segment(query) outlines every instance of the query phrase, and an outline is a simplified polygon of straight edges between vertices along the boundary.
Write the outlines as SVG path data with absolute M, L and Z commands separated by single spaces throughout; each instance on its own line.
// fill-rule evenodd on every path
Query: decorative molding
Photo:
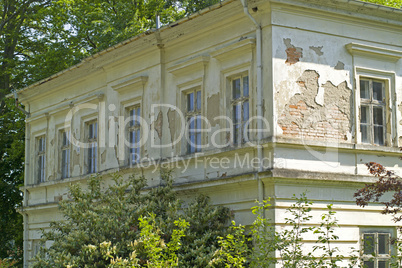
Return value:
M 255 38 L 245 38 L 225 46 L 211 53 L 211 56 L 219 60 L 220 61 L 224 61 L 231 58 L 235 57 L 236 54 L 252 53 L 253 50 L 255 46 L 256 41 Z
M 354 56 L 356 55 L 368 57 L 372 57 L 381 58 L 382 60 L 386 60 L 390 61 L 395 62 L 402 58 L 402 51 L 378 47 L 355 43 L 350 43 L 345 46 L 349 53 Z
M 111 84 L 112 89 L 117 92 L 121 93 L 126 90 L 135 88 L 139 86 L 144 86 L 145 84 L 148 80 L 148 76 L 130 76 L 115 82 Z
M 188 72 L 192 72 L 195 70 L 203 70 L 203 67 L 208 63 L 210 58 L 209 55 L 203 55 L 185 61 L 177 63 L 167 69 L 169 72 L 176 76 L 182 76 L 188 73 Z

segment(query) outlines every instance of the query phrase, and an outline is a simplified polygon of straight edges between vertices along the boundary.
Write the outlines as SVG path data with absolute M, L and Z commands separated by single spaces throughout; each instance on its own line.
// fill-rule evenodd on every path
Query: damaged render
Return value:
M 295 46 L 291 44 L 291 39 L 289 38 L 285 38 L 283 39 L 285 46 L 286 44 L 286 50 L 287 58 L 285 62 L 286 64 L 291 65 L 296 63 L 299 62 L 300 58 L 304 57 L 302 51 L 304 50 L 300 47 L 295 47 Z
M 351 90 L 347 86 L 346 80 L 337 86 L 328 81 L 322 85 L 324 92 L 324 102 L 322 106 L 316 102 L 316 98 L 319 88 L 318 80 L 319 76 L 318 72 L 314 70 L 305 70 L 297 82 L 301 89 L 301 93 L 295 94 L 286 105 L 278 120 L 278 123 L 282 129 L 285 136 L 292 136 L 301 138 L 314 139 L 320 138 L 338 140 L 347 140 L 347 135 L 350 131 L 351 125 Z

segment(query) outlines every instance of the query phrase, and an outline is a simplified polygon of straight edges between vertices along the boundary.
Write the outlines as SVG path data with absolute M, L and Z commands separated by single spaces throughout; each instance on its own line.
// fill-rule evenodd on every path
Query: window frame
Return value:
M 387 116 L 387 102 L 388 98 L 386 92 L 386 81 L 379 79 L 372 78 L 363 76 L 359 78 L 360 104 L 359 109 L 360 135 L 361 142 L 367 144 L 382 146 L 386 146 L 386 138 L 387 128 L 386 124 Z M 381 83 L 381 90 L 382 100 L 379 100 L 373 97 L 374 93 L 374 83 Z M 382 112 L 382 124 L 376 124 L 374 114 L 374 110 L 380 108 L 381 108 Z M 368 98 L 363 98 L 361 93 L 362 91 L 362 82 L 364 81 L 368 82 Z M 367 107 L 368 113 L 368 122 L 362 123 L 362 107 Z M 382 141 L 376 142 L 376 137 L 375 128 L 382 127 Z M 367 142 L 363 141 L 363 126 L 367 128 Z
M 374 268 L 378 268 L 378 261 L 385 261 L 388 268 L 390 263 L 391 258 L 394 249 L 391 243 L 391 240 L 395 232 L 389 228 L 384 229 L 383 227 L 378 229 L 367 229 L 362 231 L 360 236 L 361 240 L 361 260 L 363 265 L 365 265 L 365 262 L 373 262 Z M 388 235 L 388 253 L 380 254 L 379 251 L 379 244 L 378 239 L 379 235 Z M 375 246 L 372 254 L 371 252 L 365 253 L 365 235 L 374 235 Z
M 139 115 L 137 111 L 136 116 L 134 116 L 134 119 L 138 116 L 142 117 L 142 108 L 140 103 L 136 103 L 125 108 L 126 112 L 126 117 L 131 119 L 129 119 L 130 124 L 126 127 L 125 136 L 126 134 L 129 138 L 129 145 L 127 149 L 128 158 L 127 159 L 129 165 L 133 165 L 139 163 L 141 159 L 142 152 L 141 151 L 141 139 L 143 136 L 141 125 L 141 121 L 136 121 L 139 123 L 132 124 L 134 120 L 132 120 L 132 118 L 131 111 L 136 110 L 136 112 L 139 108 Z M 133 145 L 131 138 L 132 138 L 131 133 L 134 133 L 133 132 L 137 133 L 139 132 L 140 139 L 139 139 L 137 147 Z M 134 149 L 138 155 L 138 159 L 135 160 L 137 161 L 133 161 L 132 156 L 132 150 Z
M 355 135 L 354 139 L 357 144 L 363 148 L 370 148 L 381 146 L 362 142 L 361 134 L 360 117 L 361 100 L 360 91 L 360 79 L 370 79 L 382 81 L 385 83 L 384 89 L 385 105 L 385 118 L 384 125 L 386 129 L 384 139 L 384 143 L 383 147 L 395 147 L 400 146 L 400 142 L 398 138 L 398 134 L 397 113 L 397 103 L 395 89 L 395 74 L 394 72 L 362 67 L 355 67 L 354 78 L 355 76 L 355 99 L 354 103 L 355 119 L 354 121 L 355 125 Z
M 47 147 L 46 140 L 47 142 L 46 135 L 45 134 L 38 136 L 35 138 L 36 164 L 37 165 L 35 170 L 36 176 L 36 181 L 38 184 L 46 181 L 46 153 Z M 40 147 L 41 142 L 44 148 L 41 151 L 41 145 Z M 44 140 L 43 141 L 43 142 L 40 141 Z
M 203 145 L 202 128 L 203 130 L 202 110 L 203 102 L 202 91 L 201 87 L 197 86 L 187 90 L 183 92 L 184 96 L 185 107 L 186 129 L 186 154 L 192 154 L 196 153 L 201 152 Z M 189 108 L 190 101 L 189 103 L 189 98 L 192 93 L 193 95 L 192 103 L 193 109 Z M 191 137 L 194 136 L 194 144 L 192 144 Z M 193 123 L 194 128 L 190 128 Z
M 60 148 L 60 161 L 59 159 L 61 179 L 71 178 L 71 155 L 72 149 L 71 136 L 71 132 L 70 128 L 64 128 L 59 131 L 59 136 L 60 140 L 59 144 Z M 65 163 L 64 159 L 64 152 L 68 152 L 68 157 L 67 155 L 66 162 L 68 163 Z M 64 141 L 65 142 L 64 136 L 65 132 L 67 134 L 66 139 L 67 143 L 65 145 Z M 64 174 L 66 170 L 67 174 Z
M 251 117 L 250 100 L 251 102 L 250 89 L 250 77 L 249 72 L 245 71 L 228 77 L 227 79 L 230 97 L 230 108 L 231 118 L 233 126 L 231 130 L 232 131 L 231 138 L 231 143 L 236 146 L 247 143 L 250 139 L 249 132 L 247 139 L 246 141 L 243 136 L 245 132 L 246 126 L 249 130 L 249 123 L 247 123 Z M 233 81 L 240 79 L 240 88 L 239 97 L 234 96 L 234 86 Z M 244 95 L 244 80 L 247 76 L 248 96 Z M 236 118 L 237 111 L 234 108 L 240 106 L 240 123 Z M 247 115 L 247 121 L 244 116 L 245 112 L 244 104 L 247 103 L 248 108 Z M 236 131 L 236 126 L 240 125 L 240 131 Z M 240 133 L 239 138 L 238 137 L 236 133 Z
M 94 120 L 89 120 L 85 122 L 86 140 L 87 145 L 86 154 L 86 166 L 87 168 L 86 173 L 88 174 L 92 174 L 98 172 L 99 163 L 98 162 L 99 157 L 98 159 L 99 146 L 98 142 L 99 138 L 99 123 L 97 119 L 92 119 Z M 90 126 L 94 124 L 96 124 L 96 136 L 91 137 Z M 95 147 L 95 153 L 92 152 Z

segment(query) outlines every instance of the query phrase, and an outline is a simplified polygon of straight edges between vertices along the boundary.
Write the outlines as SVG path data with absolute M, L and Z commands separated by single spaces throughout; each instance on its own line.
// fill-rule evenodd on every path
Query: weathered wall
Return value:
M 255 27 L 244 14 L 240 1 L 234 1 L 185 23 L 144 36 L 137 40 L 89 60 L 78 68 L 20 94 L 22 100 L 32 115 L 27 121 L 28 129 L 24 210 L 26 217 L 26 247 L 29 253 L 33 252 L 32 242 L 39 238 L 39 229 L 48 227 L 49 221 L 60 216 L 55 210 L 58 202 L 67 198 L 67 187 L 73 183 L 85 183 L 89 175 L 86 171 L 86 150 L 73 145 L 71 155 L 71 177 L 61 180 L 60 155 L 60 131 L 68 127 L 77 141 L 85 141 L 86 123 L 97 119 L 99 127 L 98 171 L 104 175 L 106 182 L 109 173 L 118 172 L 126 177 L 134 173 L 142 173 L 148 180 L 149 187 L 160 185 L 159 171 L 161 167 L 173 168 L 176 186 L 183 198 L 188 199 L 198 192 L 210 195 L 214 203 L 229 206 L 235 213 L 236 220 L 243 224 L 250 224 L 253 218 L 249 209 L 255 200 L 275 196 L 275 208 L 269 214 L 281 229 L 285 210 L 290 204 L 292 195 L 308 190 L 308 196 L 316 201 L 313 220 L 317 223 L 326 203 L 333 203 L 343 230 L 340 243 L 345 247 L 356 244 L 359 239 L 359 226 L 367 224 L 391 226 L 388 218 L 378 216 L 378 206 L 367 213 L 354 205 L 352 194 L 362 183 L 371 181 L 364 164 L 369 161 L 378 161 L 399 172 L 399 149 L 402 132 L 402 60 L 390 61 L 368 55 L 351 55 L 345 45 L 355 42 L 401 51 L 402 37 L 394 25 L 376 21 L 370 16 L 351 17 L 342 4 L 335 9 L 313 6 L 302 0 L 286 5 L 260 1 L 251 1 L 251 13 L 262 23 L 263 113 L 268 129 L 264 136 L 262 154 L 265 160 L 261 173 L 258 166 L 250 162 L 258 156 L 257 148 L 244 144 L 237 146 L 230 145 L 230 125 L 221 116 L 232 118 L 230 79 L 235 75 L 248 73 L 250 92 L 250 117 L 257 115 L 256 38 Z M 356 90 L 357 75 L 366 75 L 370 71 L 377 71 L 391 83 L 390 92 L 387 146 L 364 145 L 359 141 Z M 185 113 L 185 93 L 196 88 L 201 90 L 202 103 L 201 114 L 211 123 L 203 122 L 203 127 L 210 130 L 202 133 L 202 142 L 207 145 L 200 154 L 186 154 L 186 140 L 181 136 L 183 124 L 176 108 Z M 148 140 L 141 148 L 141 156 L 156 160 L 142 165 L 129 165 L 124 123 L 129 107 L 141 105 L 141 115 L 147 123 L 146 133 Z M 37 166 L 35 138 L 43 135 L 47 136 L 46 167 L 46 181 L 40 184 L 35 183 Z M 322 5 L 332 5 L 337 1 L 322 1 Z M 249 125 L 252 130 L 256 127 L 256 120 Z M 74 112 L 73 117 L 68 117 L 69 112 Z M 222 160 L 224 167 L 216 163 Z M 163 103 L 165 107 L 154 107 Z

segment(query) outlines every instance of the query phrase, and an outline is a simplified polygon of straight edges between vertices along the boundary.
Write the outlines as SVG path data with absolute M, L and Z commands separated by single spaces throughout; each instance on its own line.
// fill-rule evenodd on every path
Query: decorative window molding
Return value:
M 119 93 L 124 93 L 135 88 L 142 87 L 146 84 L 148 80 L 148 76 L 140 76 L 136 75 L 134 76 L 132 75 L 111 83 L 110 84 L 113 90 Z
M 402 58 L 402 51 L 384 48 L 367 45 L 363 44 L 354 43 L 350 43 L 346 45 L 346 48 L 351 55 L 356 55 L 365 56 L 370 58 L 374 57 L 393 62 L 395 62 Z
M 232 58 L 237 54 L 252 53 L 253 50 L 255 46 L 256 41 L 255 38 L 243 38 L 245 39 L 237 40 L 232 43 L 226 45 L 210 53 L 211 56 L 219 60 L 220 61 L 224 61 Z
M 168 71 L 169 72 L 176 76 L 183 76 L 189 73 L 194 72 L 194 70 L 202 70 L 206 66 L 210 59 L 209 55 L 203 55 L 181 62 L 179 62 L 175 64 L 167 69 Z

